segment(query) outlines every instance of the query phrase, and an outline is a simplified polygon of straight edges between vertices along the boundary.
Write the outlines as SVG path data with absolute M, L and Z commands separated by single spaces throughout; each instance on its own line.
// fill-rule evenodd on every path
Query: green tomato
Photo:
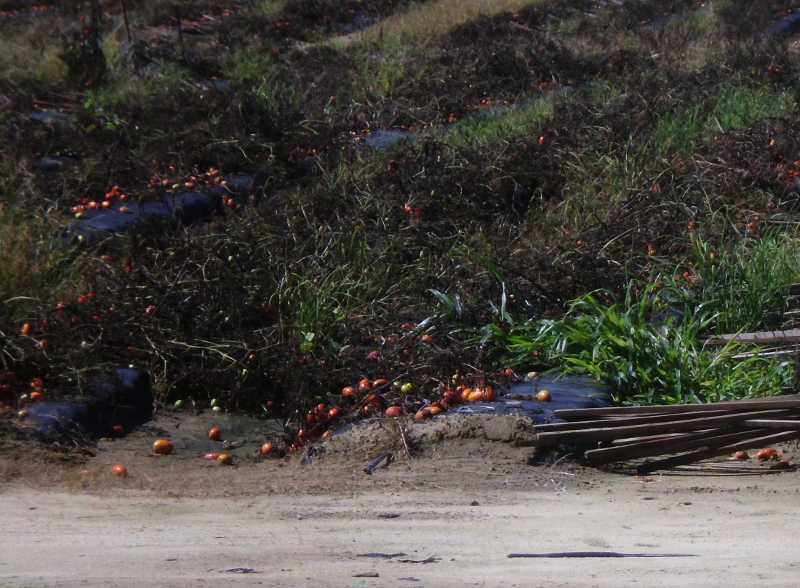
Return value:
M 182 399 L 180 399 L 175 401 L 174 406 L 173 404 L 174 409 L 178 410 L 182 408 L 184 403 Z
M 409 382 L 403 383 L 400 389 L 401 393 L 405 394 L 409 394 L 412 392 L 413 388 L 413 384 Z

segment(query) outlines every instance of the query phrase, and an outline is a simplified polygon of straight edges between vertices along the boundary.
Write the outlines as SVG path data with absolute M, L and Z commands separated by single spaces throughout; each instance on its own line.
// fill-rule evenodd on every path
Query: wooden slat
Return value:
M 709 447 L 709 444 L 721 443 L 726 444 L 741 441 L 752 437 L 762 432 L 751 429 L 743 431 L 734 431 L 725 433 L 720 430 L 711 433 L 707 432 L 689 434 L 666 440 L 655 440 L 586 451 L 584 456 L 588 462 L 594 465 L 599 465 L 632 459 L 683 452 L 689 450 Z M 769 432 L 764 429 L 763 434 Z
M 692 452 L 652 462 L 646 462 L 638 467 L 637 471 L 641 474 L 647 474 L 659 470 L 668 469 L 702 460 L 733 453 L 737 451 L 763 447 L 776 443 L 800 438 L 800 431 L 785 431 L 778 433 L 754 437 L 746 440 Z
M 772 410 L 748 411 L 701 418 L 683 419 L 660 423 L 655 423 L 617 427 L 599 427 L 591 429 L 542 433 L 536 434 L 536 444 L 543 446 L 564 441 L 597 441 L 618 438 L 623 436 L 652 435 L 663 433 L 682 432 L 714 427 L 761 417 L 785 415 L 792 411 L 785 409 Z
M 617 427 L 640 424 L 653 423 L 675 420 L 676 414 L 661 414 L 659 415 L 651 415 L 635 416 L 619 418 L 608 418 L 596 420 L 580 421 L 573 421 L 562 423 L 551 423 L 535 425 L 533 429 L 536 432 L 551 432 L 558 431 L 579 430 L 598 427 Z M 701 411 L 685 413 L 681 413 L 681 418 L 689 419 L 724 414 L 729 414 L 733 411 L 721 409 L 717 411 Z
M 755 332 L 721 335 L 707 339 L 705 343 L 709 345 L 724 345 L 733 341 L 756 344 L 771 344 L 800 343 L 800 329 L 788 329 L 790 330 Z
M 800 420 L 760 419 L 751 419 L 743 422 L 742 425 L 746 427 L 755 428 L 778 429 L 787 431 L 792 430 L 800 430 Z
M 753 399 L 703 404 L 660 405 L 628 407 L 615 407 L 576 409 L 560 409 L 553 412 L 555 416 L 568 420 L 593 419 L 599 416 L 620 416 L 668 414 L 677 414 L 689 412 L 712 411 L 732 409 L 737 410 L 750 410 L 776 408 L 800 408 L 800 395 L 783 395 L 765 399 Z

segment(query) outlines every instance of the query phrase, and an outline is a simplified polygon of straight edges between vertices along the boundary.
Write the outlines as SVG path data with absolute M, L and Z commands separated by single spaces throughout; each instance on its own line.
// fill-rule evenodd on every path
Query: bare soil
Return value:
M 793 545 L 800 526 L 793 514 L 798 500 L 798 473 L 774 473 L 749 463 L 736 473 L 717 462 L 695 471 L 646 478 L 585 468 L 565 459 L 529 466 L 530 450 L 485 437 L 501 437 L 497 424 L 474 418 L 407 427 L 405 434 L 414 456 L 407 459 L 395 424 L 372 423 L 336 438 L 323 454 L 304 466 L 298 456 L 258 461 L 249 455 L 263 421 L 216 415 L 222 427 L 243 434 L 236 465 L 227 467 L 203 461 L 197 454 L 209 415 L 164 416 L 151 426 L 119 440 L 100 442 L 95 456 L 60 463 L 18 459 L 24 448 L 2 454 L 0 471 L 9 482 L 1 486 L 0 514 L 7 538 L 0 553 L 0 584 L 7 586 L 194 586 L 209 583 L 274 586 L 713 586 L 796 586 L 797 565 Z M 508 554 L 578 551 L 681 556 L 677 557 L 510 559 Z M 176 445 L 175 455 L 149 457 L 153 435 L 171 433 Z M 366 461 L 389 448 L 397 460 L 367 476 L 363 471 Z M 109 466 L 123 461 L 131 472 L 127 479 L 114 478 Z

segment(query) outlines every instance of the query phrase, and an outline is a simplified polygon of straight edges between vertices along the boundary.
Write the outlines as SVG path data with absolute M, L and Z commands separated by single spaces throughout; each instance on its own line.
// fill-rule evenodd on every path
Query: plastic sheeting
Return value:
M 146 224 L 161 223 L 171 227 L 180 224 L 188 226 L 209 220 L 213 215 L 222 212 L 222 198 L 229 195 L 239 204 L 244 204 L 249 196 L 258 189 L 262 175 L 236 175 L 226 176 L 226 185 L 215 187 L 203 192 L 188 192 L 167 195 L 160 201 L 127 204 L 123 213 L 121 204 L 111 209 L 87 211 L 83 218 L 73 223 L 67 231 L 67 238 L 79 237 L 87 242 L 92 243 L 115 234 L 127 233 Z
M 556 422 L 560 421 L 554 415 L 554 410 L 581 408 L 597 408 L 613 406 L 613 401 L 610 390 L 588 378 L 569 376 L 561 377 L 542 377 L 530 382 L 516 383 L 505 389 L 500 389 L 496 401 L 489 403 L 472 403 L 458 406 L 443 414 L 466 414 L 511 415 L 527 416 L 539 423 Z M 551 392 L 551 399 L 548 403 L 536 400 L 537 393 L 544 388 Z
M 80 398 L 56 402 L 50 401 L 34 403 L 28 410 L 27 424 L 45 437 L 56 437 L 76 434 L 91 437 L 110 435 L 113 425 L 123 425 L 125 430 L 129 430 L 152 419 L 153 401 L 149 374 L 141 370 L 130 368 L 118 368 L 112 372 L 96 377 L 88 383 L 86 395 Z

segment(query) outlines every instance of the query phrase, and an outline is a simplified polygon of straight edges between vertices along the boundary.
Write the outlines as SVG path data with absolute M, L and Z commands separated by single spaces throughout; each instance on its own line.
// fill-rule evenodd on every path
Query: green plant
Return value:
M 651 140 L 659 153 L 663 155 L 669 152 L 689 153 L 698 139 L 703 135 L 706 123 L 701 105 L 695 105 L 690 107 L 666 114 L 660 118 L 652 135 Z
M 788 92 L 779 92 L 763 87 L 756 88 L 740 85 L 728 85 L 721 90 L 711 117 L 723 130 L 745 128 L 759 121 L 767 118 L 784 116 L 794 111 L 796 104 L 793 97 Z
M 553 115 L 553 97 L 545 97 L 516 106 L 502 109 L 461 120 L 450 128 L 444 136 L 444 141 L 453 146 L 478 146 L 497 141 L 505 140 L 509 141 L 517 138 L 531 135 L 535 133 L 538 126 Z
M 682 274 L 678 272 L 670 279 L 669 290 L 676 295 L 677 300 L 693 312 L 701 312 L 714 317 L 709 326 L 718 333 L 780 328 L 784 312 L 790 309 L 789 287 L 800 281 L 800 242 L 795 236 L 785 235 L 770 235 L 763 239 L 744 239 L 727 246 L 715 247 L 698 237 L 693 238 L 688 266 L 689 270 Z
M 754 356 L 739 360 L 734 357 L 740 348 L 732 343 L 717 351 L 704 349 L 698 338 L 713 321 L 713 316 L 687 313 L 682 320 L 667 320 L 658 326 L 653 319 L 669 310 L 652 284 L 637 294 L 635 285 L 630 284 L 622 304 L 604 303 L 597 298 L 609 296 L 602 292 L 586 295 L 574 301 L 563 319 L 529 321 L 506 331 L 494 324 L 484 329 L 484 342 L 493 341 L 520 363 L 530 363 L 532 359 L 565 372 L 585 374 L 611 387 L 616 401 L 633 404 L 666 404 L 690 402 L 709 402 L 777 394 L 792 384 L 793 368 L 789 363 Z

